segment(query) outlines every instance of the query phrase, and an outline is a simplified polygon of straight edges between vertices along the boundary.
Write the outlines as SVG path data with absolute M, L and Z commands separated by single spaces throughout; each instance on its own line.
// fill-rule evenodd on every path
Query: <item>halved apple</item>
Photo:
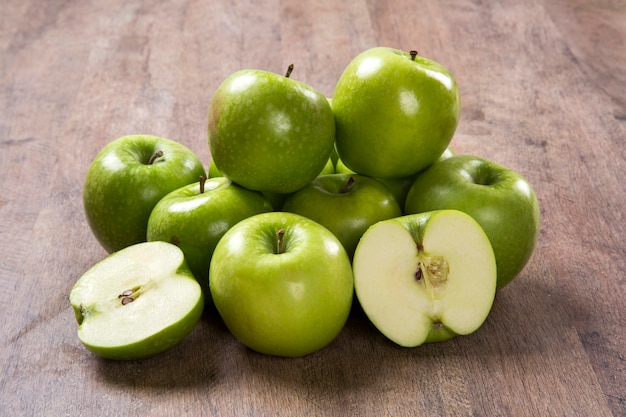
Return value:
M 355 292 L 364 312 L 380 332 L 397 344 L 407 347 L 414 347 L 425 343 L 443 341 L 458 335 L 467 335 L 478 329 L 487 318 L 495 298 L 497 273 L 494 254 L 488 238 L 478 223 L 465 213 L 454 210 L 441 210 L 400 217 L 379 222 L 371 226 L 364 234 L 356 249 L 353 265 Z
M 68 296 L 78 322 L 78 338 L 88 349 L 99 356 L 110 359 L 127 360 L 140 359 L 156 355 L 174 346 L 189 334 L 200 319 L 205 301 L 200 286 L 188 268 L 182 251 L 175 245 L 165 242 L 156 241 L 136 244 L 115 252 L 93 266 L 76 282 Z

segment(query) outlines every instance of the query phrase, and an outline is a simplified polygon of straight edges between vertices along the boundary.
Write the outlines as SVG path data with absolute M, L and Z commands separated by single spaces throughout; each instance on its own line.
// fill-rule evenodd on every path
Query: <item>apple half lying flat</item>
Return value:
M 183 253 L 177 246 L 164 242 L 156 241 L 133 245 L 112 254 L 93 266 L 79 279 L 71 290 L 69 298 L 79 324 L 78 337 L 88 349 L 99 356 L 110 359 L 127 360 L 140 359 L 156 355 L 174 346 L 189 334 L 200 319 L 205 304 L 200 286 L 186 264 Z
M 355 292 L 364 312 L 380 332 L 397 344 L 407 347 L 414 347 L 425 343 L 443 341 L 458 335 L 466 335 L 478 329 L 486 319 L 490 311 L 495 297 L 497 272 L 494 254 L 488 238 L 478 223 L 465 213 L 454 210 L 443 210 L 404 216 L 379 222 L 370 227 L 363 236 L 356 249 L 353 265 Z

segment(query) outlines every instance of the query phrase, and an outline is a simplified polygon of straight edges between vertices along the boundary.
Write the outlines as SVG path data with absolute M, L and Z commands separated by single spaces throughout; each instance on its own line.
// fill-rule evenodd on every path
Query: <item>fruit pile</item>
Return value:
M 241 70 L 227 77 L 214 93 L 208 115 L 208 140 L 212 158 L 207 169 L 193 152 L 175 141 L 147 135 L 124 136 L 106 145 L 92 162 L 84 182 L 83 195 L 85 215 L 95 237 L 110 254 L 87 271 L 73 286 L 69 299 L 77 316 L 79 340 L 95 354 L 112 359 L 138 359 L 158 354 L 180 342 L 196 326 L 207 306 L 221 317 L 232 334 L 250 349 L 270 355 L 300 357 L 324 348 L 339 335 L 356 301 L 379 332 L 401 346 L 412 347 L 474 332 L 486 321 L 497 291 L 517 276 L 533 253 L 539 229 L 539 205 L 531 185 L 519 173 L 478 156 L 453 154 L 449 146 L 460 118 L 459 91 L 453 76 L 444 67 L 415 53 L 380 47 L 367 50 L 353 59 L 338 80 L 332 99 L 324 96 L 317 89 L 291 78 L 292 65 L 285 75 L 258 70 Z

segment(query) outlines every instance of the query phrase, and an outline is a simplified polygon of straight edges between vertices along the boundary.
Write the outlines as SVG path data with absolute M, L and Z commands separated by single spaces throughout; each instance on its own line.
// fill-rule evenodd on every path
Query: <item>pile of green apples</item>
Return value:
M 264 354 L 289 357 L 304 356 L 328 346 L 341 332 L 356 301 L 377 330 L 400 346 L 413 347 L 474 332 L 486 321 L 497 292 L 521 272 L 534 250 L 539 230 L 539 204 L 530 183 L 521 175 L 496 163 L 474 155 L 455 155 L 449 147 L 460 118 L 459 89 L 448 69 L 414 53 L 379 46 L 362 52 L 351 61 L 338 80 L 332 98 L 291 77 L 292 65 L 284 75 L 260 70 L 240 70 L 227 77 L 214 92 L 208 114 L 208 141 L 212 158 L 206 167 L 190 149 L 169 139 L 145 135 L 124 136 L 107 144 L 91 163 L 82 189 L 85 215 L 92 232 L 109 255 L 85 272 L 72 288 L 69 299 L 77 318 L 79 339 L 93 353 L 109 359 L 138 359 L 156 355 L 181 342 L 206 312 L 219 315 L 231 333 L 247 347 Z

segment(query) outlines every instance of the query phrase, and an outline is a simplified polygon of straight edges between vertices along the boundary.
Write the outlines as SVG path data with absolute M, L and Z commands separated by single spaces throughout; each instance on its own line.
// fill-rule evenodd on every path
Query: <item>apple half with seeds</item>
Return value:
M 78 322 L 78 337 L 85 347 L 97 355 L 108 359 L 125 360 L 143 359 L 161 353 L 182 341 L 193 329 L 203 313 L 204 299 L 200 286 L 188 268 L 182 251 L 176 246 L 167 242 L 155 241 L 136 244 L 113 253 L 90 268 L 73 286 L 69 298 Z
M 356 249 L 353 265 L 355 292 L 364 312 L 379 331 L 396 344 L 406 347 L 415 347 L 426 343 L 444 341 L 458 335 L 467 335 L 477 330 L 486 320 L 495 298 L 497 273 L 494 253 L 487 236 L 477 222 L 467 214 L 456 210 L 440 210 L 417 214 L 413 214 L 378 222 L 366 231 Z

